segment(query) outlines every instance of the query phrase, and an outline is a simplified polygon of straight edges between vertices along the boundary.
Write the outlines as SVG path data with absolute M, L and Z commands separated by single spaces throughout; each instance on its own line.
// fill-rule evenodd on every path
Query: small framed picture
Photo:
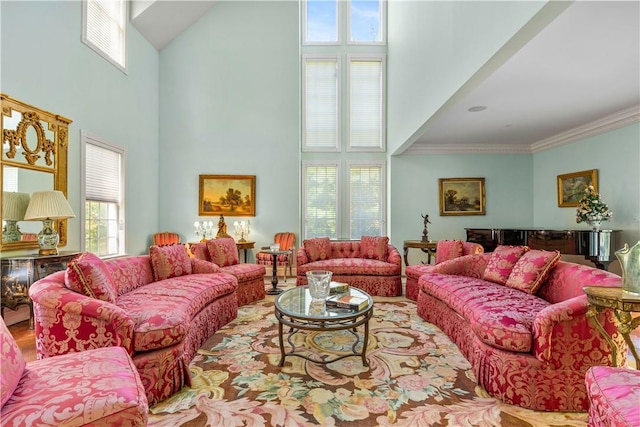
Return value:
M 558 207 L 577 207 L 581 198 L 584 194 L 585 190 L 588 185 L 592 185 L 597 193 L 598 189 L 598 175 L 596 169 L 582 171 L 560 175 L 557 176 Z
M 439 203 L 441 216 L 472 215 L 486 215 L 485 198 L 485 178 L 439 178 Z
M 255 207 L 256 179 L 256 175 L 199 175 L 199 205 L 198 214 L 201 216 L 213 216 L 224 215 L 236 217 L 237 216 L 255 216 Z

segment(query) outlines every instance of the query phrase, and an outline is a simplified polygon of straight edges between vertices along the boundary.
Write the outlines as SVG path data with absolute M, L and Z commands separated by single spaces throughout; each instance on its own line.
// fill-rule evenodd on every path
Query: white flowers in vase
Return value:
M 585 192 L 580 201 L 577 209 L 576 218 L 577 223 L 585 222 L 591 225 L 599 226 L 600 222 L 610 220 L 613 213 L 605 203 L 600 199 L 600 195 L 594 189 L 593 184 L 586 187 Z

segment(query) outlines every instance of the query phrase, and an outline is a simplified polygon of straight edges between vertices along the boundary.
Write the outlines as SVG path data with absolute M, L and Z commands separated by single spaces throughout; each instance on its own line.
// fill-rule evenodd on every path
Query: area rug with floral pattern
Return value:
M 370 367 L 363 366 L 361 357 L 349 357 L 324 365 L 288 355 L 282 368 L 278 367 L 280 356 L 277 321 L 274 315 L 273 296 L 250 305 L 240 307 L 238 317 L 207 340 L 190 366 L 192 385 L 151 408 L 149 419 L 150 426 L 363 426 L 586 426 L 586 413 L 543 413 L 505 404 L 489 396 L 477 385 L 469 363 L 444 333 L 417 315 L 415 302 L 402 298 L 376 297 L 366 354 Z M 313 358 L 334 357 L 351 351 L 355 338 L 352 334 L 337 332 L 302 332 L 291 337 L 298 351 Z

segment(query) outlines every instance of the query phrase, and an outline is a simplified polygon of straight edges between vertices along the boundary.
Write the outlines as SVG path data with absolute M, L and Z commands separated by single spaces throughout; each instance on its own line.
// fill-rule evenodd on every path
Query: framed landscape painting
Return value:
M 255 216 L 255 189 L 256 175 L 199 175 L 199 207 L 198 212 L 200 216 L 215 216 L 219 215 L 238 216 Z
M 486 215 L 485 200 L 485 178 L 439 178 L 439 194 L 440 216 L 467 215 Z
M 583 171 L 560 175 L 557 176 L 558 200 L 558 207 L 577 207 L 581 198 L 584 194 L 585 190 L 588 185 L 593 185 L 596 192 L 598 191 L 597 177 L 598 178 L 597 169 Z

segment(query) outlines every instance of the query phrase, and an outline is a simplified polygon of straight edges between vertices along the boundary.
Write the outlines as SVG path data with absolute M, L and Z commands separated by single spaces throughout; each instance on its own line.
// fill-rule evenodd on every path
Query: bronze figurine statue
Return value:
M 421 215 L 424 220 L 424 227 L 422 235 L 422 240 L 423 242 L 427 242 L 429 241 L 428 237 L 428 233 L 427 224 L 430 224 L 429 217 L 428 213 L 423 215 Z

